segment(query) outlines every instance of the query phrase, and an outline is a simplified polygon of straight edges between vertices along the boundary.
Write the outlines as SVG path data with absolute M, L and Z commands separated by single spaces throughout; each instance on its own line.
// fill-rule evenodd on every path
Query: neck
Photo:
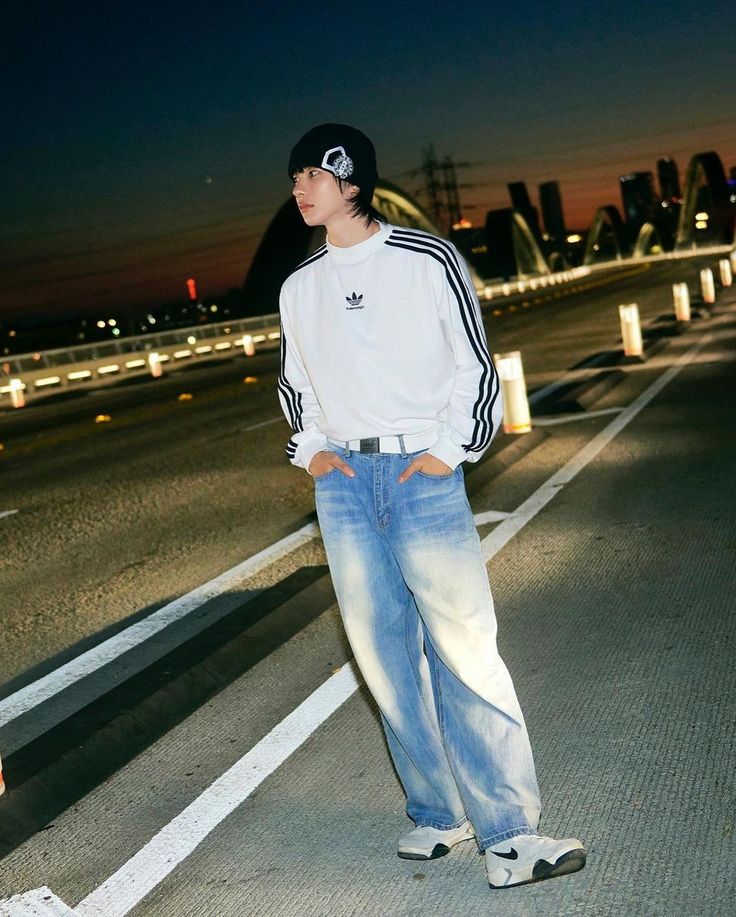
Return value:
M 326 225 L 327 235 L 330 243 L 337 247 L 350 247 L 367 239 L 379 231 L 380 227 L 377 221 L 373 220 L 366 226 L 365 220 L 346 214 L 335 218 Z

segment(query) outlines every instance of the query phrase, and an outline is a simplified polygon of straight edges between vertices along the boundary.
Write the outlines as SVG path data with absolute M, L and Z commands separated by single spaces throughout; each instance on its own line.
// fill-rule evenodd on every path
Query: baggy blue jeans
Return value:
M 353 479 L 336 469 L 314 479 L 317 513 L 345 630 L 360 670 L 378 706 L 392 759 L 407 797 L 407 814 L 417 825 L 446 829 L 471 821 L 481 850 L 517 834 L 535 834 L 541 806 L 529 739 L 511 678 L 497 650 L 495 616 L 486 568 L 465 488 L 462 467 L 443 477 L 417 472 L 401 485 L 398 476 L 417 454 L 361 454 L 332 443 L 328 446 L 356 471 Z

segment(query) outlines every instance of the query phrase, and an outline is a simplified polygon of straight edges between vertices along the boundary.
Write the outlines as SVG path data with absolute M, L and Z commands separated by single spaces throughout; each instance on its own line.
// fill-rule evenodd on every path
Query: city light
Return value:
M 103 320 L 98 320 L 96 324 L 98 328 L 103 329 L 106 327 L 106 322 Z
M 189 335 L 187 338 L 187 343 L 191 345 L 193 345 L 196 343 L 196 339 L 193 335 Z
M 566 236 L 566 241 L 571 244 L 577 243 L 582 241 L 582 235 L 575 233 Z
M 695 216 L 696 221 L 707 221 L 709 218 L 709 214 L 706 212 L 698 212 Z

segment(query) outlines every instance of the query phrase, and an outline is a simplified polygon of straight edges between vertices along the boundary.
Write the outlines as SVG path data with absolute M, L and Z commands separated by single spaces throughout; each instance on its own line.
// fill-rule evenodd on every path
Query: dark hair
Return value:
M 385 221 L 372 204 L 372 193 L 370 197 L 358 186 L 359 189 L 357 195 L 351 199 L 349 213 L 354 217 L 360 219 L 367 225 L 376 220 L 383 222 Z M 347 179 L 341 179 L 335 176 L 335 180 L 339 186 L 342 193 L 349 186 L 354 183 Z

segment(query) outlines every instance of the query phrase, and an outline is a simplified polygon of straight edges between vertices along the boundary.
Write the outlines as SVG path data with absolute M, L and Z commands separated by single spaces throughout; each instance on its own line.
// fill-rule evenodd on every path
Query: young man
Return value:
M 381 223 L 370 205 L 378 175 L 373 145 L 363 133 L 347 125 L 325 124 L 311 129 L 294 147 L 288 164 L 296 204 L 308 226 L 325 225 L 328 239 L 288 277 L 281 291 L 282 357 L 278 396 L 294 432 L 286 448 L 290 460 L 313 476 L 318 517 L 345 629 L 357 662 L 379 708 L 388 746 L 407 798 L 407 813 L 417 826 L 399 839 L 398 856 L 426 861 L 443 855 L 455 844 L 474 837 L 485 858 L 490 886 L 506 887 L 573 872 L 585 865 L 586 851 L 578 839 L 555 840 L 537 835 L 540 802 L 531 750 L 512 681 L 496 647 L 496 624 L 485 564 L 464 487 L 462 461 L 478 462 L 496 432 L 503 412 L 498 380 L 487 346 L 477 298 L 463 260 L 452 245 L 427 233 Z

